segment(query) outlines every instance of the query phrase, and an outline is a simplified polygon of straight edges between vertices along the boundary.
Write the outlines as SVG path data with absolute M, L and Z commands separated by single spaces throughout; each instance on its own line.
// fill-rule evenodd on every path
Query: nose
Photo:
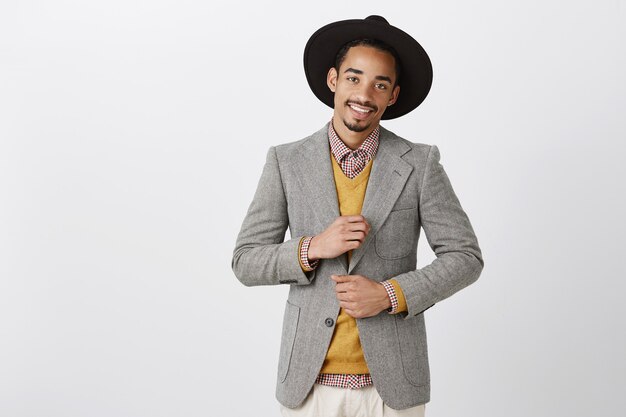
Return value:
M 370 86 L 365 83 L 360 83 L 355 92 L 355 99 L 359 101 L 363 105 L 371 106 L 374 107 L 373 98 L 373 88 L 375 87 Z

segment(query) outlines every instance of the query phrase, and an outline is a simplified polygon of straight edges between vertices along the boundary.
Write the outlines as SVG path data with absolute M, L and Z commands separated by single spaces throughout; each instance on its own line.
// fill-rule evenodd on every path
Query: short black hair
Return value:
M 399 57 L 395 49 L 386 43 L 376 39 L 362 38 L 348 42 L 341 47 L 335 57 L 335 69 L 339 71 L 340 66 L 343 62 L 349 49 L 355 46 L 367 46 L 375 48 L 381 51 L 389 53 L 393 56 L 395 64 L 396 79 L 395 82 L 394 87 L 400 84 L 401 62 Z

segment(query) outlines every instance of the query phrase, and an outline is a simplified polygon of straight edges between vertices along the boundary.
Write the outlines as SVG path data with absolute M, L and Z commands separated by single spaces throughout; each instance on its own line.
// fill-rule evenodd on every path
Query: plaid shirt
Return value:
M 334 157 L 347 177 L 353 179 L 362 171 L 370 160 L 374 158 L 379 144 L 379 136 L 380 130 L 378 125 L 355 151 L 350 149 L 338 136 L 335 132 L 332 121 L 329 124 L 328 133 L 330 148 Z M 345 388 L 356 389 L 374 384 L 370 374 L 319 374 L 315 382 L 322 385 Z M 305 270 L 313 270 L 318 266 L 319 260 L 309 261 L 308 256 L 308 250 L 312 235 L 301 239 L 299 247 L 300 261 Z M 383 281 L 382 284 L 387 292 L 392 305 L 387 311 L 391 314 L 396 314 L 398 306 L 398 300 L 392 284 L 387 281 Z

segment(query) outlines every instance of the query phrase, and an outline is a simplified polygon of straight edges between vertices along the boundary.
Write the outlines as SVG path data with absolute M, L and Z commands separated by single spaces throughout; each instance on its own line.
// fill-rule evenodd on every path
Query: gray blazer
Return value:
M 293 142 L 270 147 L 258 186 L 238 235 L 232 259 L 232 268 L 237 278 L 246 286 L 287 284 L 291 287 L 285 306 L 277 377 L 276 398 L 286 407 L 294 408 L 301 404 L 311 389 L 324 361 L 339 311 L 331 274 L 360 274 L 378 281 L 395 278 L 403 290 L 409 312 L 392 315 L 384 311 L 376 316 L 357 320 L 362 349 L 376 389 L 386 404 L 395 409 L 404 409 L 428 402 L 430 398 L 430 379 L 424 311 L 477 280 L 484 264 L 476 236 L 441 164 L 438 146 L 410 142 L 381 127 L 379 147 L 372 166 L 361 213 L 371 225 L 371 230 L 361 246 L 353 251 L 349 266 L 345 255 L 330 259 L 323 259 L 314 271 L 303 273 L 298 260 L 298 245 L 300 237 L 320 234 L 340 215 L 330 156 L 327 125 L 309 137 Z M 416 270 L 417 248 L 421 227 L 437 258 L 429 265 Z M 284 241 L 288 226 L 292 239 Z

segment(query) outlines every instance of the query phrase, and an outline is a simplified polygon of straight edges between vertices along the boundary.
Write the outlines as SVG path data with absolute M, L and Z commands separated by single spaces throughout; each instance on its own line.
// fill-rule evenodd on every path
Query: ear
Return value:
M 395 86 L 392 92 L 389 102 L 387 106 L 391 106 L 392 105 L 397 101 L 399 94 L 400 90 L 400 86 L 398 85 L 396 86 Z
M 327 84 L 330 90 L 334 93 L 336 89 L 337 76 L 337 72 L 335 68 L 331 67 L 328 72 L 327 77 Z

